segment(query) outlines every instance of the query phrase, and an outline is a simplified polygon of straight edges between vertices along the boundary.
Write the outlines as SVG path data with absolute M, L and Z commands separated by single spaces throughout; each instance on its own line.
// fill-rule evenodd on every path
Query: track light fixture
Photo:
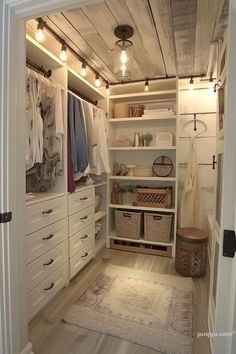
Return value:
M 193 77 L 191 77 L 189 83 L 189 90 L 193 90 L 193 88 L 194 82 Z
M 96 87 L 100 87 L 101 85 L 100 77 L 98 73 L 96 73 L 95 76 L 95 85 Z
M 109 83 L 107 81 L 106 86 L 106 94 L 109 95 L 110 91 L 109 87 Z
M 81 75 L 82 77 L 86 77 L 87 75 L 87 69 L 86 68 L 87 66 L 85 61 L 83 61 L 81 69 Z
M 46 38 L 45 37 L 44 28 L 45 22 L 41 19 L 43 18 L 39 18 L 38 21 L 37 30 L 35 34 L 35 38 L 37 42 L 42 43 L 44 43 Z
M 68 58 L 67 49 L 65 42 L 63 42 L 61 47 L 61 51 L 59 57 L 61 61 L 66 62 Z
M 149 91 L 149 81 L 147 80 L 145 81 L 144 90 L 145 92 Z
M 209 93 L 211 94 L 215 92 L 215 86 L 212 76 L 211 76 L 209 80 Z

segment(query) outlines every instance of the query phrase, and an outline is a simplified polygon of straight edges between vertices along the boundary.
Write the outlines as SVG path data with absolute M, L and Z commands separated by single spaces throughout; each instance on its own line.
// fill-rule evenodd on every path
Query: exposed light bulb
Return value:
M 144 90 L 145 92 L 149 91 L 149 84 L 148 80 L 145 81 Z
M 106 94 L 109 95 L 110 94 L 109 83 L 107 83 L 106 86 Z
M 125 50 L 122 50 L 121 53 L 120 59 L 122 64 L 123 64 L 127 63 L 128 59 L 127 54 Z
M 194 86 L 194 81 L 192 77 L 191 78 L 189 84 L 189 90 L 193 90 Z
M 68 58 L 68 55 L 66 49 L 67 49 L 65 44 L 62 44 L 61 51 L 59 57 L 61 61 L 66 62 Z
M 39 18 L 38 21 L 37 30 L 35 34 L 35 38 L 37 42 L 42 43 L 44 42 L 46 38 L 45 39 L 45 34 L 43 28 L 44 30 L 44 25 L 45 23 L 42 18 Z
M 83 61 L 81 71 L 81 75 L 82 77 L 86 77 L 87 75 L 86 63 L 84 62 Z
M 208 87 L 209 94 L 213 94 L 215 91 L 215 86 L 212 76 L 209 80 L 209 89 Z
M 100 87 L 101 86 L 101 82 L 98 74 L 96 74 L 95 77 L 95 85 L 96 87 Z

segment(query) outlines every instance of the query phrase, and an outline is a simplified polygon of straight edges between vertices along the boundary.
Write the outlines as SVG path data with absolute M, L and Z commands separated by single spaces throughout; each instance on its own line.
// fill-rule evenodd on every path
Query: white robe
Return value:
M 202 228 L 202 222 L 201 209 L 202 211 L 201 202 L 201 192 L 199 176 L 197 157 L 196 145 L 194 139 L 191 142 L 189 158 L 182 194 L 180 203 L 179 222 L 179 227 L 191 227 Z

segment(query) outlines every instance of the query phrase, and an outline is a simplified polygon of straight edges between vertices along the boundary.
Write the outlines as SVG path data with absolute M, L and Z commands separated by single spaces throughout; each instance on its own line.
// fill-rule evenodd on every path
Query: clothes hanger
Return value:
M 194 123 L 194 129 L 192 130 L 197 131 L 197 123 L 201 123 L 204 128 L 195 135 L 194 136 L 195 138 L 199 136 L 205 132 L 207 131 L 207 127 L 206 123 L 199 119 L 194 118 L 194 119 L 191 120 L 185 123 L 182 129 L 189 137 L 194 137 L 185 129 L 189 124 Z

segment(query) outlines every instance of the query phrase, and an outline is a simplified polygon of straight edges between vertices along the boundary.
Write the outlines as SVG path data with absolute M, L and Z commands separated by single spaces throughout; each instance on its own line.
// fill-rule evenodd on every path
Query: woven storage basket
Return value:
M 133 204 L 139 206 L 151 207 L 166 208 L 170 208 L 172 204 L 172 187 L 169 187 L 165 188 L 137 188 L 136 192 L 134 194 L 134 200 Z
M 139 239 L 142 233 L 143 224 L 142 221 L 142 212 L 121 210 L 115 210 L 115 216 L 116 228 L 117 236 L 120 237 L 134 239 Z
M 149 241 L 166 242 L 170 242 L 172 219 L 173 215 L 171 214 L 149 213 L 145 213 L 144 216 L 144 236 L 145 240 Z

